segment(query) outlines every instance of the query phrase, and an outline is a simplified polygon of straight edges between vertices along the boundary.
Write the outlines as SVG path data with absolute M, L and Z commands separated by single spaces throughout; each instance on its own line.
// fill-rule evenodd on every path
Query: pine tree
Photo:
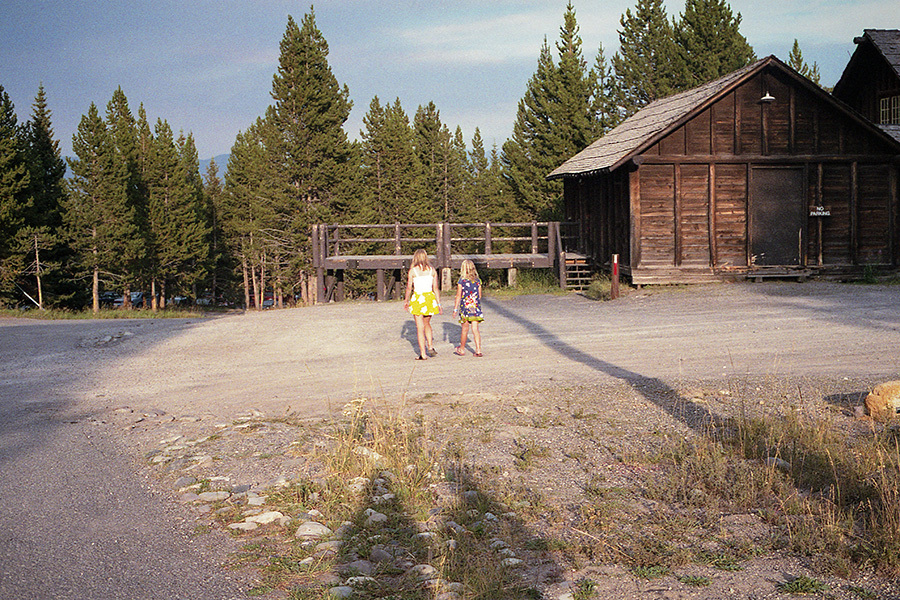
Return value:
M 13 302 L 16 282 L 23 269 L 23 256 L 14 239 L 25 222 L 25 217 L 31 209 L 32 204 L 29 196 L 30 176 L 25 151 L 25 147 L 13 104 L 5 90 L 0 85 L 0 305 Z
M 594 141 L 596 129 L 592 108 L 597 92 L 596 74 L 588 69 L 581 50 L 582 42 L 580 37 L 574 8 L 570 1 L 564 16 L 564 24 L 560 29 L 560 38 L 555 45 L 560 59 L 553 80 L 556 101 L 550 105 L 553 109 L 549 116 L 552 124 L 547 151 L 557 156 L 572 156 Z
M 32 207 L 25 219 L 25 226 L 18 232 L 18 244 L 28 258 L 26 272 L 34 286 L 32 290 L 41 308 L 47 304 L 46 299 L 52 298 L 51 303 L 66 301 L 74 294 L 74 290 L 68 287 L 59 268 L 66 260 L 68 251 L 61 243 L 57 234 L 62 225 L 62 207 L 65 197 L 64 179 L 66 172 L 66 166 L 59 149 L 58 141 L 54 139 L 50 114 L 43 85 L 39 87 L 33 106 L 32 118 L 25 126 L 24 134 L 30 179 L 29 194 L 33 202 Z M 31 287 L 28 282 L 24 282 L 22 286 Z
M 374 222 L 386 224 L 398 222 L 416 222 L 417 209 L 416 205 L 420 197 L 417 173 L 421 172 L 414 142 L 414 132 L 398 97 L 392 105 L 382 106 L 377 96 L 371 101 L 369 111 L 363 118 L 365 129 L 361 132 L 363 156 L 362 163 L 365 189 Z
M 559 66 L 555 64 L 546 39 L 540 53 L 537 70 L 530 80 L 524 98 L 520 101 L 512 137 L 503 146 L 503 162 L 505 178 L 524 213 L 532 218 L 553 218 L 561 213 L 562 185 L 559 180 L 547 181 L 545 176 L 565 160 L 581 150 L 594 140 L 598 128 L 592 114 L 597 91 L 595 74 L 587 68 L 581 52 L 581 43 L 574 8 L 568 3 L 556 48 L 559 54 Z
M 524 97 L 519 103 L 511 138 L 503 144 L 502 155 L 505 179 L 518 203 L 526 214 L 533 218 L 552 215 L 560 203 L 562 188 L 558 181 L 547 182 L 545 175 L 565 159 L 561 157 L 550 157 L 543 154 L 542 139 L 553 125 L 549 117 L 549 105 L 553 92 L 552 78 L 555 68 L 549 46 L 545 40 L 540 53 L 537 70 L 530 80 Z
M 225 299 L 231 283 L 229 275 L 231 265 L 228 260 L 224 220 L 225 208 L 225 192 L 217 164 L 213 158 L 207 168 L 203 188 L 203 196 L 207 220 L 205 224 L 209 232 L 209 257 L 210 269 L 209 292 L 212 303 L 217 303 Z
M 334 217 L 334 207 L 340 204 L 340 197 L 351 158 L 351 148 L 343 128 L 351 109 L 347 86 L 340 87 L 328 63 L 328 45 L 316 24 L 313 9 L 303 17 L 300 28 L 290 16 L 280 47 L 279 67 L 273 79 L 272 96 L 274 101 L 271 134 L 266 142 L 271 164 L 277 165 L 276 177 L 289 204 L 278 209 L 282 215 L 291 215 L 287 253 L 292 253 L 294 264 L 307 264 L 310 225 Z
M 131 290 L 140 283 L 145 271 L 147 258 L 145 253 L 147 233 L 146 217 L 148 200 L 146 194 L 146 183 L 142 178 L 140 165 L 138 124 L 134 118 L 122 88 L 117 87 L 106 107 L 106 123 L 112 148 L 117 160 L 122 163 L 126 173 L 126 193 L 136 229 L 136 241 L 128 246 L 132 253 L 123 256 L 125 267 L 124 279 L 123 308 L 131 308 Z
M 41 84 L 34 102 L 32 118 L 26 125 L 24 135 L 27 148 L 27 158 L 30 170 L 30 193 L 33 203 L 26 222 L 33 227 L 46 227 L 52 231 L 61 227 L 61 204 L 65 195 L 64 182 L 67 167 L 61 156 L 58 141 L 54 139 L 51 120 L 51 113 L 47 105 L 45 91 Z
M 190 274 L 205 257 L 207 247 L 205 241 L 206 232 L 197 211 L 198 206 L 196 178 L 190 175 L 173 137 L 171 128 L 165 120 L 159 120 L 155 128 L 154 147 L 151 156 L 147 180 L 149 193 L 149 247 L 151 283 L 151 300 L 155 305 L 158 294 L 160 308 L 166 308 L 167 291 L 170 285 L 177 285 L 181 279 L 190 279 Z
M 593 76 L 596 82 L 596 91 L 591 109 L 593 114 L 595 126 L 595 137 L 601 137 L 614 128 L 623 120 L 618 102 L 620 95 L 616 79 L 611 66 L 606 59 L 602 45 L 598 49 L 593 70 Z
M 524 217 L 510 210 L 513 200 L 503 180 L 502 170 L 496 146 L 492 150 L 490 157 L 486 153 L 480 131 L 477 127 L 471 143 L 472 149 L 467 163 L 469 171 L 469 189 L 466 196 L 467 202 L 460 219 L 469 222 L 500 222 L 517 221 Z
M 813 63 L 811 68 L 803 58 L 799 45 L 798 40 L 794 39 L 792 48 L 789 55 L 788 61 L 788 65 L 800 74 L 814 82 L 815 84 L 820 85 L 820 75 L 817 63 Z
M 206 202 L 203 196 L 204 190 L 203 180 L 200 175 L 199 158 L 192 133 L 185 135 L 181 133 L 176 143 L 176 147 L 179 160 L 179 167 L 183 171 L 188 195 L 188 202 L 199 232 L 190 238 L 191 247 L 185 249 L 190 256 L 185 262 L 179 277 L 184 283 L 184 288 L 190 285 L 190 295 L 194 298 L 198 297 L 198 286 L 209 273 L 210 243 L 209 239 L 210 229 L 208 225 L 210 218 L 207 212 Z
M 439 112 L 434 103 L 430 103 L 424 106 L 419 106 L 413 120 L 413 128 L 415 133 L 414 144 L 419 165 L 421 168 L 419 188 L 421 192 L 420 199 L 417 203 L 418 207 L 419 221 L 424 222 L 438 221 L 445 211 L 444 200 L 444 192 L 442 182 L 442 172 L 443 168 L 441 164 L 442 146 L 446 143 L 444 137 L 446 133 L 440 119 Z
M 71 171 L 70 192 L 64 208 L 64 221 L 70 246 L 76 254 L 81 273 L 91 278 L 92 307 L 95 313 L 99 311 L 99 283 L 120 283 L 126 276 L 126 257 L 135 255 L 140 241 L 134 217 L 134 208 L 128 200 L 129 174 L 119 155 L 96 106 L 92 102 L 87 115 L 83 116 L 73 139 L 73 150 L 76 158 L 69 161 Z
M 674 40 L 673 28 L 667 16 L 661 0 L 638 0 L 634 13 L 628 8 L 620 20 L 622 28 L 619 32 L 620 50 L 612 59 L 612 64 L 618 83 L 621 96 L 619 103 L 624 112 L 624 116 L 629 116 L 654 100 L 668 96 L 689 86 L 684 67 L 679 59 L 679 52 Z
M 686 67 L 686 87 L 694 87 L 728 74 L 749 64 L 755 60 L 755 53 L 746 39 L 739 31 L 742 17 L 739 12 L 735 17 L 728 3 L 724 0 L 686 0 L 684 12 L 679 22 L 675 24 L 674 37 L 680 51 L 680 59 Z
M 271 203 L 267 200 L 270 190 L 271 183 L 266 164 L 269 154 L 264 144 L 262 131 L 265 127 L 265 119 L 260 118 L 245 132 L 239 133 L 231 150 L 225 181 L 225 192 L 221 220 L 226 242 L 241 266 L 245 308 L 255 305 L 259 309 L 262 302 L 259 277 L 265 251 L 263 232 L 272 220 Z
M 418 205 L 417 219 L 422 222 L 430 222 L 440 220 L 454 220 L 455 214 L 462 202 L 464 165 L 466 158 L 461 131 L 452 136 L 447 126 L 441 122 L 439 112 L 432 101 L 428 105 L 419 107 L 413 122 L 415 133 L 415 148 L 422 170 L 419 188 L 422 192 Z

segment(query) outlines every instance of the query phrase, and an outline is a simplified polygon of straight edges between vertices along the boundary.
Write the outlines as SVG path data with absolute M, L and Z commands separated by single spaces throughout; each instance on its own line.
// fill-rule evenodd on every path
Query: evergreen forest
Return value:
M 140 103 L 136 112 L 120 87 L 104 105 L 90 104 L 72 139 L 72 157 L 62 158 L 43 87 L 38 88 L 29 119 L 20 123 L 9 97 L 0 84 L 0 306 L 99 310 L 119 299 L 124 309 L 138 303 L 155 311 L 187 302 L 252 307 L 291 305 L 308 300 L 311 225 L 318 223 L 362 223 L 505 222 L 559 219 L 563 185 L 545 178 L 549 172 L 649 102 L 720 77 L 757 59 L 740 30 L 741 19 L 724 0 L 687 0 L 678 18 L 668 16 L 661 0 L 640 0 L 620 18 L 618 50 L 583 49 L 574 6 L 568 3 L 555 42 L 544 41 L 518 107 L 510 138 L 499 147 L 486 148 L 477 127 L 471 140 L 464 139 L 461 128 L 443 122 L 433 101 L 407 115 L 398 99 L 371 98 L 358 140 L 351 140 L 343 128 L 352 106 L 348 87 L 337 80 L 328 63 L 329 48 L 311 9 L 299 22 L 288 16 L 271 90 L 272 105 L 236 136 L 227 165 L 213 163 L 201 174 L 194 138 L 159 117 L 153 123 Z M 817 82 L 817 66 L 807 66 L 795 41 L 788 64 Z

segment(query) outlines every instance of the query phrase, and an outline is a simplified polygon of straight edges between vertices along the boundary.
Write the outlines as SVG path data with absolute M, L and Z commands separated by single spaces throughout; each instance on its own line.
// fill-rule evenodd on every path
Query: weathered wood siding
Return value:
M 870 43 L 864 43 L 857 47 L 846 74 L 842 79 L 841 85 L 835 89 L 835 96 L 856 110 L 869 120 L 875 123 L 879 123 L 879 100 L 886 94 L 893 94 L 900 93 L 900 79 L 895 71 L 887 62 L 882 54 Z
M 829 217 L 809 217 L 804 236 L 803 266 L 891 264 L 895 254 L 891 237 L 896 191 L 891 187 L 894 150 L 865 128 L 816 96 L 782 71 L 761 72 L 695 115 L 642 152 L 639 161 L 639 263 L 631 265 L 633 271 L 651 278 L 653 269 L 668 272 L 673 268 L 696 272 L 705 268 L 711 273 L 745 272 L 752 268 L 749 257 L 748 207 L 750 200 L 749 173 L 755 166 L 804 168 L 810 179 L 805 192 L 808 207 L 822 206 L 831 213 Z M 759 101 L 766 93 L 776 99 L 769 103 Z
M 617 169 L 566 180 L 566 218 L 582 222 L 584 251 L 603 265 L 614 252 L 635 282 L 677 282 L 746 274 L 754 271 L 749 249 L 765 248 L 764 228 L 751 234 L 751 207 L 762 207 L 764 216 L 780 186 L 751 187 L 751 174 L 762 168 L 781 169 L 791 174 L 793 202 L 802 202 L 799 244 L 785 268 L 816 268 L 837 273 L 858 272 L 867 264 L 897 266 L 900 254 L 896 237 L 900 221 L 897 146 L 785 69 L 772 65 L 753 74 L 706 105 L 698 107 L 658 138 L 648 140 L 646 147 Z M 820 206 L 829 216 L 813 216 Z M 752 193 L 769 195 L 753 200 Z M 767 94 L 775 100 L 762 101 Z

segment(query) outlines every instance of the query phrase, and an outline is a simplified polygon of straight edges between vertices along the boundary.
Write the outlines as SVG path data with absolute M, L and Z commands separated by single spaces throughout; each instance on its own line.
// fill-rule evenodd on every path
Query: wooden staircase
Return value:
M 591 262 L 589 258 L 583 255 L 576 253 L 566 253 L 565 267 L 566 277 L 566 289 L 576 291 L 584 291 L 589 285 L 592 279 L 593 271 Z

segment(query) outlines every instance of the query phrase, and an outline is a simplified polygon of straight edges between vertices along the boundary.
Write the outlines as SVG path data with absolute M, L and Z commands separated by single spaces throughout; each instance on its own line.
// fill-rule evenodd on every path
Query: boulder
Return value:
M 900 409 L 900 380 L 895 380 L 881 383 L 875 386 L 865 399 L 865 405 L 869 416 L 876 420 L 882 421 L 891 419 L 895 417 Z

